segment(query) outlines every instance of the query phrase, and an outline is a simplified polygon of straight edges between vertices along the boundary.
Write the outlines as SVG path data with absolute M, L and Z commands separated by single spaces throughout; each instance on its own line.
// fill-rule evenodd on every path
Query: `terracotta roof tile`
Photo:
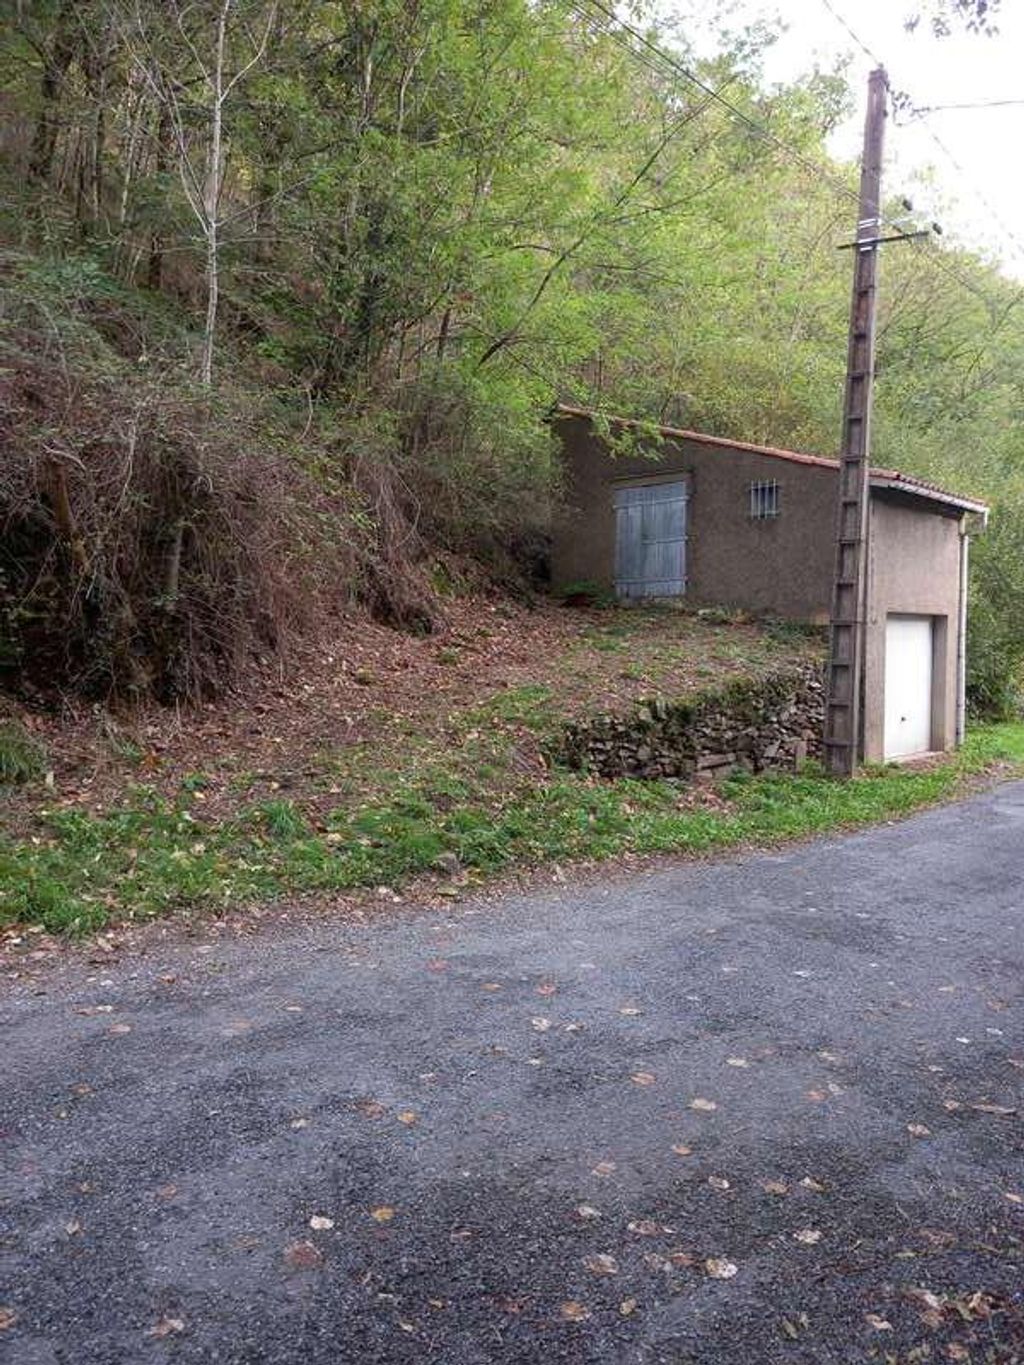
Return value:
M 662 424 L 655 424 L 662 436 L 684 440 L 704 445 L 743 451 L 800 464 L 835 469 L 841 467 L 838 459 L 776 447 L 718 437 L 695 431 Z M 988 513 L 988 506 L 981 500 L 951 492 L 927 481 L 898 471 L 872 466 L 870 478 L 880 486 L 898 486 L 910 493 L 934 498 L 984 514 Z M 598 415 L 596 411 L 559 402 L 554 409 L 555 414 L 590 419 Z M 617 425 L 635 427 L 648 425 L 640 420 L 600 413 L 604 419 Z

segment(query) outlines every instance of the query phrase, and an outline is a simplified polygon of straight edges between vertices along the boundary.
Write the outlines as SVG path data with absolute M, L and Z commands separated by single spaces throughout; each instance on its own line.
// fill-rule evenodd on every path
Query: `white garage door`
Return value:
M 653 598 L 679 596 L 685 590 L 685 565 L 687 486 L 685 481 L 624 487 L 616 490 L 614 496 L 616 519 L 616 591 L 620 598 Z
M 884 757 L 888 760 L 927 752 L 931 748 L 932 672 L 932 619 L 926 616 L 891 615 L 887 618 L 884 683 L 885 703 L 884 732 Z

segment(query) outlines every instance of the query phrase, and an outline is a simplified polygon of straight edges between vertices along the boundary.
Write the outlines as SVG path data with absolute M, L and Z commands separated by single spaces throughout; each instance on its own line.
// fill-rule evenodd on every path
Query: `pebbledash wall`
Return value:
M 711 781 L 738 771 L 796 770 L 806 758 L 820 758 L 824 711 L 824 671 L 822 666 L 811 663 L 756 679 L 736 679 L 718 690 L 675 703 L 659 699 L 641 703 L 629 714 L 597 715 L 566 726 L 560 757 L 571 766 L 606 778 L 624 777 Z
M 552 578 L 556 588 L 587 581 L 613 590 L 616 530 L 613 491 L 624 485 L 686 477 L 688 488 L 688 531 L 686 549 L 686 601 L 696 606 L 732 606 L 799 620 L 827 622 L 833 555 L 831 529 L 834 523 L 835 465 L 811 455 L 799 461 L 772 460 L 753 448 L 716 440 L 712 445 L 668 437 L 648 454 L 614 456 L 587 417 L 565 416 L 557 420 L 566 462 L 567 507 L 552 539 Z M 780 480 L 781 510 L 779 517 L 756 521 L 749 517 L 749 485 L 755 481 L 776 477 Z
M 555 528 L 552 543 L 552 581 L 556 590 L 584 582 L 615 590 L 615 490 L 619 487 L 684 478 L 688 487 L 684 602 L 695 607 L 716 605 L 816 624 L 827 624 L 833 571 L 837 462 L 831 459 L 661 428 L 662 439 L 646 454 L 615 455 L 585 411 L 562 407 L 554 415 L 566 463 L 566 506 Z M 890 614 L 925 615 L 933 620 L 932 749 L 947 749 L 957 741 L 961 711 L 968 514 L 986 514 L 984 506 L 886 471 L 873 471 L 869 511 L 870 521 L 864 691 L 863 757 L 870 762 L 883 761 L 886 629 Z M 750 516 L 750 484 L 769 478 L 779 485 L 779 515 L 759 521 Z

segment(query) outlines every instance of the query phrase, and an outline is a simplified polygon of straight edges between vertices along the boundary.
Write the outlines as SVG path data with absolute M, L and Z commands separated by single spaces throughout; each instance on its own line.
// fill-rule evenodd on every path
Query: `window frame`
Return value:
M 748 519 L 753 522 L 772 521 L 777 520 L 781 514 L 781 482 L 777 479 L 752 480 L 748 485 Z

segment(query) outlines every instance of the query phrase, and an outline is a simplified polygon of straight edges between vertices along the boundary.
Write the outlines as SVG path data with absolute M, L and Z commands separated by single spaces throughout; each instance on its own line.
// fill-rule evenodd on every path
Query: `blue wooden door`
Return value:
M 616 593 L 621 598 L 656 598 L 682 595 L 685 589 L 685 554 L 687 523 L 687 486 L 684 480 L 619 488 L 614 493 L 616 520 Z

